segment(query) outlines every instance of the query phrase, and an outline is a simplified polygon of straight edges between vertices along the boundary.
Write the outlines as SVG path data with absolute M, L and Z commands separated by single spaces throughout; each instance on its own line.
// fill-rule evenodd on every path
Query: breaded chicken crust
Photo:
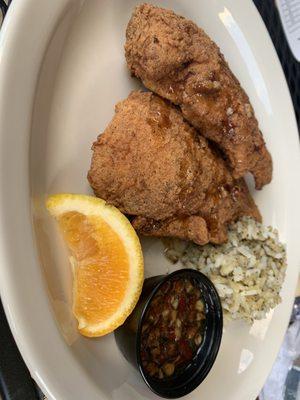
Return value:
M 125 53 L 128 66 L 132 74 L 142 80 L 143 84 L 152 91 L 169 100 L 180 107 L 185 118 L 207 138 L 216 143 L 225 156 L 232 169 L 233 176 L 240 179 L 248 172 L 252 173 L 255 179 L 256 188 L 259 189 L 272 180 L 272 159 L 267 149 L 248 97 L 226 62 L 217 45 L 210 39 L 206 33 L 192 22 L 178 15 L 171 11 L 148 4 L 143 4 L 136 7 L 127 28 L 126 35 Z
M 117 104 L 115 115 L 109 125 L 93 145 L 93 154 L 88 179 L 96 195 L 119 208 L 123 213 L 134 216 L 133 225 L 141 234 L 153 236 L 171 236 L 191 240 L 199 244 L 224 242 L 227 238 L 227 224 L 243 215 L 249 215 L 260 221 L 260 215 L 243 179 L 235 180 L 222 158 L 195 129 L 184 120 L 181 112 L 167 101 L 152 93 L 135 91 L 131 93 L 127 99 Z

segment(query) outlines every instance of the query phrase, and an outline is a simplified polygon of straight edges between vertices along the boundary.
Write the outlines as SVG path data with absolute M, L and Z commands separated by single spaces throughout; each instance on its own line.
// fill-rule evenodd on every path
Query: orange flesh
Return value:
M 73 309 L 76 316 L 85 319 L 88 324 L 96 324 L 106 320 L 119 309 L 119 305 L 123 302 L 129 282 L 129 259 L 124 246 L 118 234 L 105 222 L 99 217 L 88 217 L 77 212 L 68 212 L 59 217 L 59 224 L 69 248 L 77 263 L 74 273 L 74 302 Z

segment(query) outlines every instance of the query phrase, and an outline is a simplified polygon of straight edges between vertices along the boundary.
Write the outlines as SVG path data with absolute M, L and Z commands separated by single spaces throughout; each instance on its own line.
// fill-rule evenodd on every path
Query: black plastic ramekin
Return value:
M 223 326 L 223 320 L 221 303 L 219 297 L 215 288 L 211 281 L 204 275 L 197 271 L 189 269 L 182 269 L 168 275 L 156 276 L 145 280 L 141 296 L 135 309 L 122 326 L 115 331 L 115 338 L 118 346 L 125 357 L 141 374 L 145 382 L 152 391 L 161 397 L 170 398 L 179 398 L 193 391 L 205 378 L 214 364 L 221 342 Z M 192 278 L 199 286 L 205 306 L 206 322 L 202 342 L 196 355 L 188 366 L 182 373 L 166 379 L 160 379 L 149 376 L 143 369 L 141 361 L 141 329 L 148 306 L 158 290 L 168 280 L 182 278 Z

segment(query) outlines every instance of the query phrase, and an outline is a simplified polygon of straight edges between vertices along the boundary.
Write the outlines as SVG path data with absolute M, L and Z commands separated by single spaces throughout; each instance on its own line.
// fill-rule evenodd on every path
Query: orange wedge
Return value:
M 140 243 L 136 233 L 127 219 L 117 208 L 107 205 L 105 201 L 91 196 L 70 194 L 58 194 L 49 197 L 46 204 L 50 213 L 58 222 L 71 254 L 70 260 L 74 271 L 73 298 L 73 312 L 78 321 L 78 328 L 81 334 L 90 337 L 101 336 L 111 332 L 123 323 L 135 306 L 141 293 L 143 281 L 143 257 Z

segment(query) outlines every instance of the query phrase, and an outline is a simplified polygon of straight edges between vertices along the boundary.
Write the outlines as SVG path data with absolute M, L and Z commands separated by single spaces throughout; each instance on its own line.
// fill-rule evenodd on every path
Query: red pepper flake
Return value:
M 193 353 L 188 341 L 184 339 L 183 339 L 179 341 L 179 349 L 180 353 L 185 360 L 191 360 L 193 356 Z
M 186 300 L 184 296 L 181 296 L 179 300 L 178 309 L 179 312 L 182 313 L 186 310 Z

